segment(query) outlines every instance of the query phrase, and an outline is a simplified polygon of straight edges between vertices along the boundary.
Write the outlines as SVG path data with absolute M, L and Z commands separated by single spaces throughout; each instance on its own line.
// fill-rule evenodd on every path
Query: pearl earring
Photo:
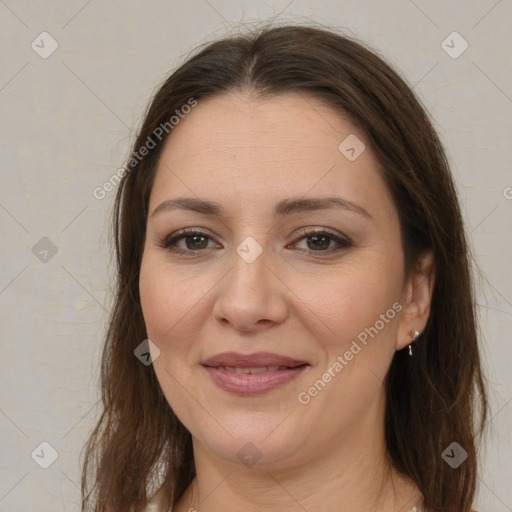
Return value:
M 413 339 L 411 340 L 415 340 L 420 336 L 420 332 L 416 330 L 412 330 L 409 332 L 409 336 Z M 412 356 L 412 348 L 410 343 L 409 346 L 409 356 Z

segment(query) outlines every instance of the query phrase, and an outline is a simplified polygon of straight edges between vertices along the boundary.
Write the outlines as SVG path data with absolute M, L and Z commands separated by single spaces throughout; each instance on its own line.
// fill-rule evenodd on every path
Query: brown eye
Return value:
M 186 253 L 199 252 L 209 248 L 208 243 L 211 238 L 209 235 L 201 231 L 190 229 L 185 229 L 173 234 L 165 239 L 162 243 L 159 244 L 161 247 L 178 253 Z M 183 240 L 185 241 L 185 247 L 177 245 Z
M 306 240 L 306 248 L 299 249 L 308 253 L 326 253 L 330 254 L 349 247 L 353 244 L 347 240 L 327 231 L 312 231 L 310 232 L 304 233 L 300 240 Z M 331 248 L 333 242 L 339 246 L 337 247 Z M 295 243 L 294 246 L 298 246 Z
M 173 234 L 165 239 L 160 245 L 161 247 L 180 254 L 190 254 L 200 252 L 214 247 L 208 247 L 208 242 L 213 239 L 207 233 L 191 229 L 185 229 Z M 306 248 L 297 248 L 302 252 L 315 255 L 320 255 L 324 253 L 331 254 L 352 246 L 351 242 L 332 233 L 325 231 L 311 231 L 303 234 L 299 241 L 306 240 Z M 183 239 L 185 242 L 184 247 L 178 245 Z M 338 247 L 332 247 L 333 243 Z M 296 243 L 291 246 L 296 247 Z
M 328 249 L 331 241 L 332 241 L 332 238 L 327 236 L 319 235 L 315 235 L 307 238 L 308 241 L 311 241 L 311 243 L 308 243 L 308 247 L 312 250 L 323 249 Z
M 203 249 L 207 248 L 208 243 L 205 244 L 205 239 L 207 242 L 207 237 L 200 235 L 196 235 L 190 236 L 191 235 L 187 236 L 180 237 L 186 241 L 187 250 L 188 249 L 192 250 L 197 249 Z

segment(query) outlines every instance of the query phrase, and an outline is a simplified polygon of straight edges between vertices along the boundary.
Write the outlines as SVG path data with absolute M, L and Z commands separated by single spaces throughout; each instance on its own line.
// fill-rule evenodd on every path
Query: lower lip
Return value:
M 222 389 L 229 392 L 240 395 L 258 395 L 268 392 L 281 386 L 292 380 L 309 367 L 305 365 L 300 367 L 253 374 L 249 373 L 238 373 L 225 370 L 220 368 L 208 367 L 204 367 L 216 385 Z

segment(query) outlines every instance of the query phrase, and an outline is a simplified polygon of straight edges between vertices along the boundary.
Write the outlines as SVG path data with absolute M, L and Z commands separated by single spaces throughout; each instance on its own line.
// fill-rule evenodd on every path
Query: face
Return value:
M 366 425 L 378 426 L 383 420 L 384 379 L 395 350 L 410 343 L 402 334 L 417 325 L 405 325 L 407 286 L 397 210 L 378 171 L 378 163 L 364 134 L 345 117 L 320 100 L 304 94 L 289 93 L 263 100 L 240 93 L 202 99 L 194 110 L 172 130 L 162 153 L 150 199 L 146 238 L 140 274 L 141 302 L 149 339 L 161 350 L 153 366 L 168 403 L 194 438 L 194 448 L 237 464 L 251 454 L 273 467 L 298 465 L 329 454 Z M 194 200 L 170 203 L 177 198 Z M 332 202 L 313 201 L 336 197 Z

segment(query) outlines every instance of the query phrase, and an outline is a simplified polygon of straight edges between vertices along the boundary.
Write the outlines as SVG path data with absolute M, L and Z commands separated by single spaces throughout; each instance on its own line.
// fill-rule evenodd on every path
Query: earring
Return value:
M 412 330 L 409 332 L 409 336 L 414 340 L 415 340 L 420 336 L 420 332 L 416 330 Z M 409 356 L 412 356 L 412 348 L 410 343 L 409 346 Z

